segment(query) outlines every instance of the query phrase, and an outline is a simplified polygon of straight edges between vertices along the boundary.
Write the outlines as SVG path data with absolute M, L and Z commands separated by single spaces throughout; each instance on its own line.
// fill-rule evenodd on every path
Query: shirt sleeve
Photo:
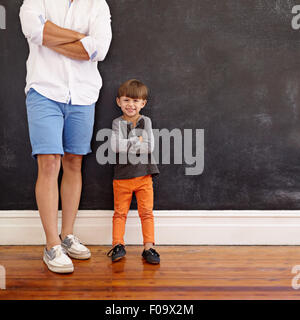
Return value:
M 22 32 L 29 41 L 37 45 L 42 45 L 43 41 L 43 34 L 44 26 L 47 20 L 45 16 L 45 9 L 43 0 L 24 0 L 22 5 L 20 9 L 19 15 L 21 23 Z
M 123 136 L 122 131 L 120 127 L 121 125 L 121 121 L 113 121 L 112 126 L 111 147 L 114 153 L 127 153 L 129 149 L 137 143 L 140 142 L 139 138 L 136 136 L 131 137 L 127 139 Z
M 105 58 L 108 52 L 112 38 L 111 21 L 111 16 L 109 7 L 105 0 L 101 0 L 99 8 L 96 14 L 91 19 L 89 31 L 89 35 L 80 40 L 83 46 L 87 52 L 89 56 L 91 61 L 95 62 L 96 61 L 103 61 Z
M 135 129 L 135 132 L 137 136 L 141 136 L 143 137 L 143 141 L 142 142 L 139 140 L 131 146 L 130 151 L 136 153 L 152 153 L 154 150 L 154 135 L 152 129 L 152 123 L 150 118 L 146 117 L 145 118 L 145 125 L 144 129 Z

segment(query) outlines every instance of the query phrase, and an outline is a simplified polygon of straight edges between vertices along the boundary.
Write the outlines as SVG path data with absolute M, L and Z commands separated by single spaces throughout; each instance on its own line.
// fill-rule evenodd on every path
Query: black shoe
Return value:
M 118 261 L 123 258 L 126 254 L 125 246 L 121 244 L 119 244 L 115 246 L 107 253 L 107 256 L 111 256 L 112 262 L 114 262 Z
M 142 256 L 148 263 L 153 264 L 159 264 L 160 262 L 160 256 L 156 251 L 155 249 L 151 248 L 148 250 L 144 250 L 142 254 Z

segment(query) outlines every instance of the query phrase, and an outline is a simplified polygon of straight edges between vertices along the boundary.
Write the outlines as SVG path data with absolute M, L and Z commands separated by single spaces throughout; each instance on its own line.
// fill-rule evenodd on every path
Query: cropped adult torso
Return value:
M 29 41 L 30 53 L 27 62 L 27 73 L 25 93 L 32 87 L 37 91 L 48 98 L 60 102 L 67 103 L 71 101 L 72 104 L 85 105 L 89 105 L 97 101 L 99 96 L 99 92 L 102 86 L 102 80 L 97 67 L 97 62 L 71 59 L 44 46 L 37 46 Z M 62 28 L 70 29 L 88 35 L 89 33 L 91 13 L 96 10 L 97 0 L 74 0 L 71 4 L 69 0 L 43 0 L 44 17 Z

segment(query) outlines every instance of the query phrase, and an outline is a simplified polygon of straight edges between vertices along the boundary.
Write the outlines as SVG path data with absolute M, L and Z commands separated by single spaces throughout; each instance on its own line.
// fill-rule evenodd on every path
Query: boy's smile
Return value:
M 137 119 L 138 118 L 140 114 L 139 113 L 142 108 L 146 105 L 147 101 L 147 100 L 135 98 L 135 99 L 129 97 L 123 96 L 119 97 L 121 98 L 117 98 L 117 103 L 118 105 L 121 109 L 124 115 L 124 119 L 129 121 L 133 121 Z

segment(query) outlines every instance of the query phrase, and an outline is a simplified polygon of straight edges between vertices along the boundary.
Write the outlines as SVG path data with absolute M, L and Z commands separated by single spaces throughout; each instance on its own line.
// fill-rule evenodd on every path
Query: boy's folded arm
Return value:
M 127 153 L 129 149 L 137 143 L 139 142 L 139 138 L 136 136 L 131 137 L 128 139 L 124 138 L 124 137 L 121 130 L 120 129 L 120 122 L 116 121 L 113 121 L 112 127 L 111 146 L 112 150 L 116 153 L 118 153 L 122 152 Z
M 132 151 L 136 153 L 138 152 L 141 153 L 152 153 L 154 150 L 154 135 L 153 135 L 151 119 L 150 118 L 146 118 L 144 130 L 143 128 L 142 133 L 143 141 L 138 140 L 131 148 Z

